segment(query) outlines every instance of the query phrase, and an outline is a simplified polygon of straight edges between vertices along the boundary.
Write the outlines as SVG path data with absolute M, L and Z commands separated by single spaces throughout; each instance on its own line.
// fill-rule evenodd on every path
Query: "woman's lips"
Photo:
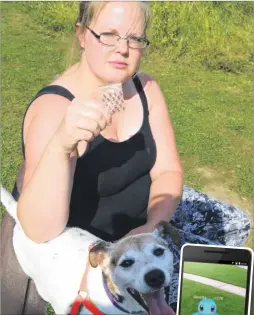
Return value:
M 123 62 L 114 61 L 110 61 L 112 62 L 109 62 L 113 67 L 119 69 L 123 69 L 127 67 L 127 64 Z

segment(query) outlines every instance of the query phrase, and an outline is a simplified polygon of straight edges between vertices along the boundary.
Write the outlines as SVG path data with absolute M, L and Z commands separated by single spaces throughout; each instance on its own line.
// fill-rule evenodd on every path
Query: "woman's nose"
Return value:
M 128 45 L 128 39 L 119 39 L 116 45 L 116 47 L 117 51 L 122 52 L 120 53 L 124 54 L 128 53 L 129 48 Z

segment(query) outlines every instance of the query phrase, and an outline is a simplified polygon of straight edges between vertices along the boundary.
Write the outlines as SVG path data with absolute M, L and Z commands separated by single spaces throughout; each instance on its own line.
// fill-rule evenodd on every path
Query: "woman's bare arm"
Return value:
M 162 220 L 169 221 L 174 213 L 182 195 L 183 175 L 183 171 L 177 149 L 173 128 L 165 101 L 164 97 L 158 85 L 154 80 L 150 79 L 151 81 L 147 90 L 147 96 L 150 107 L 149 119 L 152 133 L 156 144 L 157 155 L 155 164 L 150 173 L 152 181 L 150 192 L 148 210 L 148 223 L 153 226 Z
M 25 143 L 26 165 L 24 178 L 23 189 L 18 204 L 18 217 L 26 235 L 36 242 L 45 242 L 55 237 L 62 232 L 66 225 L 69 215 L 69 208 L 77 157 L 84 153 L 89 142 L 93 140 L 110 122 L 111 117 L 107 112 L 103 103 L 92 99 L 84 99 L 82 100 L 74 98 L 71 102 L 62 96 L 54 95 L 45 95 L 37 99 L 30 116 L 29 123 L 25 125 L 25 131 L 24 135 Z
M 44 242 L 53 238 L 63 231 L 66 225 L 69 214 L 69 206 L 72 187 L 72 182 L 76 164 L 76 158 L 75 154 L 69 155 L 63 150 L 54 136 L 57 129 L 65 114 L 70 101 L 58 95 L 44 95 L 39 98 L 32 104 L 30 115 L 33 116 L 29 125 L 25 125 L 24 135 L 26 160 L 22 191 L 21 195 L 18 202 L 18 217 L 26 235 L 36 242 Z

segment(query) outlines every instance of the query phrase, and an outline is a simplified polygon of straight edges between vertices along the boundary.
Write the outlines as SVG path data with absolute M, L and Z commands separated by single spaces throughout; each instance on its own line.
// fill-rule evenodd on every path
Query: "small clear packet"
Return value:
M 117 112 L 121 112 L 121 111 L 125 110 L 124 103 L 124 99 L 122 85 L 121 83 L 116 83 L 114 84 L 109 84 L 101 86 L 99 88 L 101 95 L 101 99 L 105 105 L 109 114 L 112 115 Z

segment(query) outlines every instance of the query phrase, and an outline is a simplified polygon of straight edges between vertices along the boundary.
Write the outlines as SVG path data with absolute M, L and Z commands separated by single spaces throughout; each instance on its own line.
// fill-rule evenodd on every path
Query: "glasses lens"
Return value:
M 100 42 L 106 45 L 113 46 L 117 45 L 117 43 L 120 38 L 119 36 L 111 33 L 102 33 L 100 36 Z M 143 38 L 130 37 L 129 39 L 128 37 L 128 43 L 129 47 L 137 49 L 145 48 L 147 45 L 147 41 Z
M 147 42 L 144 39 L 140 38 L 141 39 L 137 38 L 130 38 L 129 41 L 129 47 L 138 49 L 143 48 L 145 48 L 147 46 Z
M 119 38 L 117 35 L 112 34 L 108 33 L 109 34 L 105 33 L 102 33 L 100 37 L 100 41 L 104 44 L 112 46 L 116 45 Z

